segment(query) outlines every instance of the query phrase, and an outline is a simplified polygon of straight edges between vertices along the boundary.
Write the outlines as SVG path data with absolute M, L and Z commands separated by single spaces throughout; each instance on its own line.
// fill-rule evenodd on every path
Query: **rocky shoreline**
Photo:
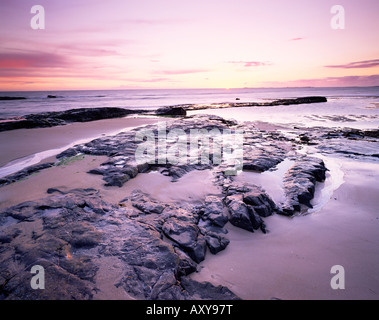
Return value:
M 19 129 L 42 128 L 65 125 L 69 123 L 78 122 L 85 122 L 106 119 L 119 118 L 139 114 L 163 116 L 185 116 L 188 111 L 237 107 L 262 107 L 282 105 L 302 104 L 326 102 L 328 100 L 324 97 L 304 97 L 293 99 L 281 99 L 267 102 L 257 103 L 253 102 L 245 103 L 231 103 L 217 104 L 199 105 L 193 104 L 189 105 L 171 106 L 159 108 L 157 110 L 135 109 L 118 108 L 114 107 L 92 108 L 86 108 L 72 109 L 63 111 L 39 113 L 26 115 L 22 117 L 6 119 L 0 119 L 0 132 L 5 131 Z M 27 99 L 22 97 L 0 97 L 4 100 L 14 100 Z
M 130 196 L 116 203 L 106 203 L 99 198 L 98 190 L 90 189 L 63 190 L 55 189 L 45 190 L 50 196 L 37 201 L 30 201 L 5 209 L 0 216 L 1 244 L 1 294 L 3 299 L 91 299 L 97 290 L 96 281 L 99 259 L 115 258 L 122 264 L 116 287 L 121 287 L 131 296 L 138 299 L 239 299 L 229 289 L 191 280 L 188 275 L 197 270 L 197 264 L 206 258 L 207 253 L 216 254 L 226 248 L 229 244 L 224 227 L 227 222 L 251 232 L 258 230 L 266 233 L 265 217 L 284 211 L 257 185 L 240 185 L 235 183 L 232 176 L 225 175 L 225 167 L 208 165 L 134 164 L 133 157 L 138 143 L 134 141 L 135 129 L 110 137 L 103 137 L 82 145 L 78 145 L 58 155 L 58 159 L 79 155 L 107 155 L 110 160 L 87 173 L 103 176 L 104 184 L 113 187 L 121 187 L 139 174 L 155 169 L 176 181 L 189 172 L 195 170 L 213 170 L 214 184 L 220 187 L 221 195 L 207 195 L 202 205 L 162 203 L 137 190 Z M 307 179 L 303 188 L 296 188 L 293 182 L 301 174 L 322 179 L 326 169 L 322 161 L 306 158 L 310 165 L 305 171 L 289 173 L 289 198 L 292 209 L 286 208 L 285 214 L 294 214 L 302 203 L 308 204 L 316 179 Z M 214 116 L 199 116 L 186 118 L 170 124 L 166 130 L 171 130 L 179 127 L 185 131 L 195 127 L 205 129 L 217 128 L 221 130 L 235 127 L 239 124 Z M 27 270 L 33 263 L 44 267 L 49 280 L 57 285 L 41 292 L 29 290 L 30 276 Z M 264 171 L 276 165 L 277 159 L 267 158 L 263 161 L 262 155 L 250 152 L 243 161 Z M 247 140 L 263 138 L 263 134 L 255 130 L 246 133 Z M 28 168 L 23 173 L 28 174 L 48 168 L 52 164 L 46 164 L 41 167 Z M 275 146 L 279 150 L 285 155 L 287 151 L 285 146 Z M 151 130 L 157 130 L 155 125 L 150 125 Z
M 140 144 L 135 138 L 138 128 L 111 136 L 105 136 L 84 144 L 77 145 L 57 155 L 57 162 L 80 155 L 105 156 L 109 159 L 98 167 L 88 171 L 88 175 L 100 175 L 106 188 L 121 188 L 139 175 L 154 171 L 171 178 L 173 183 L 179 183 L 181 178 L 190 172 L 198 170 L 212 172 L 212 183 L 221 192 L 207 195 L 201 203 L 185 202 L 163 202 L 137 189 L 128 196 L 113 203 L 102 200 L 101 191 L 92 188 L 72 189 L 48 188 L 45 198 L 21 203 L 3 210 L 0 214 L 0 299 L 93 299 L 102 290 L 98 280 L 101 274 L 101 266 L 108 261 L 117 266 L 112 285 L 121 290 L 134 299 L 208 299 L 212 300 L 240 299 L 226 287 L 193 280 L 190 275 L 198 270 L 199 264 L 210 254 L 217 254 L 228 247 L 231 242 L 228 238 L 227 223 L 250 232 L 269 232 L 265 219 L 274 214 L 290 216 L 306 213 L 314 196 L 317 183 L 325 181 L 327 169 L 322 159 L 297 152 L 299 148 L 309 145 L 321 151 L 338 153 L 347 148 L 349 139 L 361 139 L 363 144 L 377 143 L 377 132 L 355 131 L 349 134 L 347 130 L 331 131 L 326 129 L 318 131 L 297 130 L 297 138 L 289 137 L 279 132 L 259 130 L 250 125 L 242 124 L 216 116 L 200 115 L 180 118 L 167 123 L 166 132 L 180 128 L 187 134 L 194 128 L 206 130 L 244 130 L 242 170 L 260 173 L 275 170 L 278 164 L 289 158 L 292 164 L 283 177 L 285 202 L 275 203 L 265 190 L 253 183 L 238 183 L 233 175 L 227 174 L 229 167 L 224 164 L 202 164 L 136 163 L 134 158 L 136 150 Z M 44 290 L 30 290 L 30 267 L 37 264 L 45 268 L 46 282 L 52 284 Z M 0 184 L 4 186 L 26 178 L 31 174 L 54 167 L 56 163 L 51 162 L 29 168 L 0 180 Z M 152 131 L 158 140 L 158 125 L 148 125 L 143 128 Z M 215 155 L 209 149 L 209 155 L 212 159 Z

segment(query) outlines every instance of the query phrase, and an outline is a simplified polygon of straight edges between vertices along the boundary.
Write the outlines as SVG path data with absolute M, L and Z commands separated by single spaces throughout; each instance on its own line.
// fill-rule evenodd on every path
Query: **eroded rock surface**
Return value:
M 208 245 L 214 254 L 227 246 L 228 241 L 212 233 L 208 233 L 197 225 L 199 219 L 197 214 L 178 207 L 155 203 L 150 205 L 141 199 L 146 196 L 137 191 L 130 197 L 131 205 L 116 206 L 102 201 L 97 191 L 92 189 L 77 189 L 64 192 L 57 189 L 49 189 L 50 196 L 40 200 L 27 202 L 7 209 L 1 213 L 0 228 L 1 235 L 0 264 L 0 281 L 1 299 L 91 299 L 101 289 L 97 285 L 97 272 L 99 268 L 99 259 L 108 257 L 117 258 L 121 266 L 121 270 L 114 281 L 114 286 L 122 288 L 133 297 L 140 299 L 193 299 L 197 297 L 205 299 L 238 299 L 229 289 L 206 284 L 201 284 L 185 277 L 195 271 L 197 263 L 204 259 Z M 45 290 L 32 290 L 30 286 L 31 277 L 30 268 L 34 265 L 39 265 L 45 268 L 46 280 Z M 142 207 L 137 204 L 143 203 Z
M 136 141 L 135 136 L 140 128 L 101 138 L 69 149 L 58 155 L 59 159 L 85 154 L 107 156 L 108 160 L 87 173 L 101 176 L 107 188 L 120 188 L 140 174 L 155 170 L 172 178 L 172 183 L 178 183 L 189 172 L 196 170 L 209 170 L 213 175 L 212 183 L 221 191 L 217 194 L 208 194 L 198 203 L 160 202 L 147 193 L 136 190 L 116 203 L 107 203 L 101 199 L 101 190 L 89 189 L 77 189 L 66 191 L 55 188 L 46 190 L 49 196 L 41 200 L 25 202 L 0 212 L 0 297 L 4 299 L 92 299 L 102 288 L 98 279 L 103 259 L 116 259 L 118 267 L 112 284 L 132 297 L 139 299 L 238 299 L 231 291 L 224 287 L 216 287 L 209 283 L 200 283 L 191 279 L 190 274 L 196 271 L 199 263 L 210 254 L 217 254 L 228 247 L 230 242 L 227 232 L 228 223 L 251 232 L 268 232 L 265 219 L 274 214 L 292 215 L 302 210 L 302 206 L 309 206 L 317 183 L 325 180 L 326 167 L 321 159 L 306 156 L 296 153 L 296 142 L 278 132 L 263 131 L 215 116 L 192 116 L 166 123 L 166 133 L 178 128 L 188 135 L 193 129 L 209 131 L 216 130 L 244 130 L 242 169 L 260 173 L 276 169 L 278 164 L 290 157 L 294 163 L 284 175 L 283 186 L 286 197 L 285 203 L 275 203 L 265 191 L 253 182 L 240 184 L 229 173 L 228 164 L 211 162 L 215 156 L 213 149 L 208 150 L 209 162 L 203 163 L 191 162 L 175 164 L 160 161 L 135 163 L 135 151 L 143 141 Z M 36 264 L 44 266 L 46 274 L 46 291 L 30 290 L 30 267 Z M 45 169 L 36 167 L 3 179 L 8 183 L 16 181 L 18 176 L 26 177 L 29 172 Z M 157 144 L 159 140 L 158 126 L 149 124 L 143 129 L 151 131 Z M 190 154 L 188 159 L 199 159 L 207 144 L 202 142 L 197 153 Z M 299 143 L 305 143 L 317 139 L 310 137 L 300 139 Z M 171 147 L 173 142 L 167 142 L 167 148 Z

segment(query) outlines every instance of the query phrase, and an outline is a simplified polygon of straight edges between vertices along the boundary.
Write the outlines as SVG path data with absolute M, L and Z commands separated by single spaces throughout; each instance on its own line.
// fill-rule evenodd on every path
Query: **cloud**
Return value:
M 169 75 L 177 75 L 188 74 L 197 73 L 208 72 L 211 70 L 205 69 L 182 69 L 180 70 L 165 70 L 155 71 L 154 74 Z
M 291 41 L 295 41 L 304 40 L 304 38 L 300 37 L 296 37 L 298 38 L 293 38 L 289 40 Z
M 174 19 L 125 19 L 124 22 L 127 23 L 135 24 L 140 25 L 163 25 L 167 24 L 178 23 L 182 22 L 182 21 Z
M 374 59 L 372 60 L 360 61 L 356 62 L 352 62 L 347 64 L 337 65 L 328 65 L 324 67 L 331 68 L 341 68 L 345 69 L 360 68 L 370 68 L 374 67 L 379 66 L 379 59 Z
M 57 54 L 51 53 L 29 52 L 16 52 L 14 53 L 0 53 L 0 69 L 15 69 L 38 68 L 65 67 L 69 65 L 68 59 L 64 56 Z
M 168 78 L 152 78 L 150 79 L 129 79 L 127 80 L 131 82 L 146 83 L 163 82 L 171 80 Z
M 267 82 L 263 83 L 263 86 L 282 87 L 309 87 L 330 87 L 365 86 L 379 86 L 379 75 L 370 75 L 368 76 L 351 76 L 333 77 L 329 77 L 313 79 L 301 79 L 285 82 Z
M 255 61 L 230 61 L 227 63 L 236 64 L 241 64 L 245 67 L 253 67 L 266 66 L 271 65 L 273 64 L 269 62 Z

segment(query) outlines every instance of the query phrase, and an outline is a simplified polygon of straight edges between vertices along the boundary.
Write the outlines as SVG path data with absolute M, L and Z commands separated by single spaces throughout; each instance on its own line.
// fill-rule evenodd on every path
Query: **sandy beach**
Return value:
M 195 272 L 190 273 L 188 277 L 197 283 L 207 283 L 228 288 L 238 297 L 246 300 L 293 299 L 378 299 L 379 289 L 378 269 L 379 265 L 379 245 L 378 231 L 379 218 L 377 206 L 379 163 L 330 156 L 326 158 L 326 166 L 330 168 L 324 183 L 317 183 L 313 204 L 315 209 L 306 215 L 288 217 L 276 214 L 264 218 L 267 233 L 257 231 L 253 233 L 237 227 L 228 222 L 224 227 L 228 234 L 222 235 L 231 242 L 220 253 L 212 254 L 207 250 L 204 260 L 199 262 Z M 173 182 L 171 177 L 162 174 L 159 169 L 142 173 L 119 187 L 105 186 L 101 175 L 87 174 L 109 160 L 107 156 L 86 154 L 72 157 L 65 161 L 59 161 L 52 155 L 41 162 L 54 161 L 55 165 L 15 182 L 1 187 L 0 200 L 0 211 L 27 201 L 38 201 L 49 196 L 47 189 L 59 189 L 61 193 L 74 189 L 98 189 L 98 199 L 117 207 L 125 198 L 133 196 L 133 191 L 137 190 L 154 201 L 171 206 L 188 206 L 201 205 L 207 196 L 221 196 L 223 189 L 214 182 L 215 169 L 196 170 L 188 172 Z M 1 158 L 2 164 L 51 149 L 59 149 L 75 141 L 98 137 L 106 138 L 108 134 L 142 125 L 151 125 L 157 122 L 158 118 L 122 118 L 49 128 L 16 130 L 0 133 L 2 144 L 6 149 Z M 141 299 L 119 285 L 124 270 L 118 257 L 103 256 L 97 262 L 97 275 L 91 280 L 96 283 L 97 291 L 91 295 L 93 299 Z M 286 160 L 277 171 L 262 173 L 245 173 L 234 179 L 240 182 L 261 184 L 276 203 L 282 199 L 280 178 L 293 163 Z M 343 265 L 346 275 L 346 289 L 334 291 L 329 284 L 333 275 L 329 272 L 334 265 Z M 13 225 L 13 219 L 3 221 L 2 233 L 7 234 L 8 229 L 26 227 L 26 221 Z M 262 132 L 275 132 L 282 127 L 257 122 L 256 128 Z M 94 252 L 95 248 L 87 250 L 72 248 L 70 255 L 80 258 L 85 252 Z M 41 225 L 28 226 L 28 232 L 42 232 Z M 23 238 L 17 237 L 14 241 L 15 246 L 19 245 Z M 155 214 L 150 214 L 146 219 L 154 219 Z
M 49 150 L 66 148 L 73 143 L 85 141 L 104 135 L 114 134 L 122 130 L 142 125 L 156 122 L 158 120 L 153 117 L 125 117 L 127 118 L 107 119 L 83 123 L 73 123 L 68 125 L 49 128 L 23 129 L 0 132 L 0 144 L 2 147 L 2 152 L 0 158 L 0 166 L 4 166 L 15 160 L 23 158 Z
M 334 192 L 332 197 L 319 212 L 290 219 L 276 215 L 266 219 L 270 232 L 266 234 L 251 234 L 232 226 L 228 227 L 231 242 L 227 249 L 215 256 L 211 256 L 202 263 L 203 269 L 193 277 L 198 280 L 210 280 L 212 283 L 226 285 L 243 299 L 269 299 L 273 298 L 305 300 L 312 299 L 318 300 L 341 299 L 378 299 L 379 280 L 378 269 L 379 263 L 378 234 L 379 216 L 377 208 L 378 187 L 377 182 L 379 165 L 351 161 L 341 161 L 345 182 Z M 346 286 L 345 290 L 333 290 L 329 284 L 333 276 L 330 272 L 333 265 L 341 265 L 345 268 Z

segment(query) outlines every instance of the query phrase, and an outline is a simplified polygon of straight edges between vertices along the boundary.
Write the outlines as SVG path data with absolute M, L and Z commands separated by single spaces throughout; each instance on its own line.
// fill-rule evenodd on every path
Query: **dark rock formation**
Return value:
M 227 174 L 228 163 L 212 163 L 214 150 L 209 150 L 209 163 L 195 163 L 173 164 L 159 161 L 136 163 L 135 154 L 140 144 L 135 138 L 139 128 L 72 147 L 56 157 L 62 159 L 80 154 L 105 155 L 109 159 L 87 173 L 101 175 L 107 187 L 120 187 L 139 174 L 154 170 L 177 181 L 189 172 L 195 170 L 209 170 L 213 176 L 212 181 L 220 193 L 210 194 L 197 203 L 161 202 L 138 190 L 132 192 L 119 202 L 111 204 L 103 201 L 98 190 L 90 189 L 76 189 L 68 191 L 52 188 L 47 190 L 48 198 L 26 202 L 4 210 L 0 214 L 0 299 L 90 299 L 101 289 L 97 280 L 102 264 L 109 259 L 115 259 L 119 265 L 112 284 L 138 299 L 237 299 L 235 295 L 225 287 L 216 287 L 208 283 L 198 283 L 188 277 L 209 254 L 216 254 L 227 248 L 230 242 L 227 236 L 227 222 L 251 232 L 259 230 L 266 232 L 265 218 L 274 214 L 292 215 L 305 207 L 310 207 L 317 182 L 325 180 L 326 167 L 321 159 L 299 155 L 294 150 L 294 141 L 287 139 L 281 133 L 261 131 L 215 116 L 194 116 L 167 123 L 166 132 L 179 128 L 188 135 L 191 129 L 217 130 L 232 129 L 244 129 L 244 153 L 242 166 L 244 170 L 254 170 L 258 172 L 274 170 L 277 165 L 290 157 L 294 164 L 284 175 L 283 184 L 287 202 L 277 205 L 262 188 L 251 183 L 239 184 L 235 177 Z M 43 291 L 30 291 L 30 266 L 36 264 L 43 266 L 54 284 Z M 10 183 L 53 164 L 32 167 L 4 179 L 2 183 Z M 153 134 L 158 143 L 158 129 L 155 124 L 143 127 Z M 312 139 L 316 140 L 322 144 L 316 134 Z M 167 148 L 173 145 L 167 142 Z M 205 149 L 206 143 L 200 146 Z
M 14 97 L 4 96 L 0 96 L 0 100 L 24 100 L 27 98 L 25 97 Z
M 120 266 L 118 274 L 114 275 L 114 286 L 122 288 L 129 294 L 138 299 L 238 299 L 231 291 L 224 287 L 216 287 L 208 283 L 199 283 L 186 277 L 196 270 L 196 263 L 203 260 L 207 245 L 214 254 L 224 249 L 230 241 L 214 233 L 204 233 L 197 225 L 199 218 L 197 214 L 176 206 L 160 204 L 156 201 L 151 203 L 147 196 L 136 191 L 129 198 L 132 208 L 127 205 L 115 206 L 101 200 L 97 191 L 93 189 L 76 189 L 65 192 L 57 189 L 48 189 L 49 197 L 36 201 L 26 202 L 4 210 L 0 215 L 0 299 L 91 299 L 97 291 L 103 289 L 98 287 L 97 278 L 101 261 L 107 257 L 118 260 Z M 44 290 L 33 290 L 30 286 L 31 275 L 30 268 L 34 265 L 44 266 L 46 277 L 46 286 Z M 165 240 L 163 234 L 169 238 Z
M 182 216 L 177 218 L 172 218 L 168 220 L 163 224 L 162 229 L 163 233 L 170 239 L 179 245 L 195 262 L 199 263 L 205 259 L 206 247 L 206 242 L 200 231 L 199 227 L 193 223 L 188 223 L 188 221 L 182 220 Z
M 196 105 L 197 104 L 181 106 L 187 111 L 194 110 L 211 109 L 215 109 L 237 107 L 263 107 L 283 105 L 294 105 L 301 104 L 318 103 L 327 102 L 327 99 L 325 97 L 315 96 L 305 97 L 294 98 L 280 99 L 264 102 L 246 102 L 224 103 L 219 103 L 204 105 L 206 104 Z
M 49 112 L 26 115 L 20 119 L 10 120 L 6 122 L 0 123 L 0 131 L 27 128 L 39 128 L 56 126 L 74 122 L 83 122 L 94 121 L 103 119 L 107 119 L 124 117 L 131 114 L 136 114 L 148 112 L 144 110 L 118 108 L 104 107 L 105 108 L 85 108 L 66 110 L 67 111 Z
M 226 197 L 226 204 L 229 210 L 230 215 L 229 222 L 235 226 L 249 231 L 254 232 L 253 221 L 252 223 L 251 215 L 252 211 L 250 211 L 248 207 L 242 200 L 242 194 L 238 194 L 234 195 Z M 254 222 L 255 226 L 257 230 L 257 226 Z
M 313 157 L 304 157 L 295 162 L 295 163 L 286 173 L 283 180 L 285 193 L 287 199 L 282 208 L 284 214 L 289 215 L 293 215 L 296 211 L 301 212 L 301 203 L 308 207 L 313 208 L 310 202 L 314 196 L 316 182 L 321 182 L 325 180 L 327 168 L 325 166 L 323 160 Z
M 8 121 L 0 123 L 0 132 L 2 131 L 26 128 L 40 128 L 64 125 L 73 122 L 83 122 L 114 118 L 124 117 L 131 114 L 139 114 L 143 113 L 164 116 L 186 116 L 187 111 L 194 110 L 239 107 L 260 107 L 282 105 L 328 102 L 326 97 L 304 97 L 292 99 L 281 99 L 268 102 L 262 102 L 232 103 L 200 105 L 195 104 L 175 106 L 170 106 L 159 108 L 153 112 L 148 110 L 128 109 L 111 107 L 97 108 L 86 108 L 74 109 L 63 111 L 42 113 L 26 115 L 21 118 L 5 119 Z M 0 100 L 7 100 L 26 99 L 25 97 L 0 97 Z M 48 94 L 47 98 L 57 98 L 58 96 Z
M 275 213 L 279 210 L 278 208 L 269 196 L 260 189 L 260 188 L 252 186 L 251 190 L 243 194 L 243 202 L 248 205 L 250 205 L 253 209 L 255 213 L 262 217 L 267 217 Z
M 250 184 L 252 185 L 238 186 L 232 186 L 228 188 L 225 199 L 225 203 L 229 211 L 230 216 L 229 219 L 230 223 L 245 230 L 253 232 L 259 229 L 266 234 L 266 226 L 262 218 L 267 217 L 276 213 L 279 213 L 279 209 L 267 194 L 257 186 Z
M 272 105 L 284 105 L 301 104 L 318 103 L 327 102 L 327 100 L 325 97 L 315 96 L 312 96 L 308 97 L 303 97 L 292 99 L 282 99 L 276 100 L 272 102 Z
M 48 163 L 39 164 L 28 167 L 14 174 L 6 176 L 7 177 L 1 178 L 0 179 L 0 187 L 9 184 L 26 178 L 32 174 L 36 173 L 44 169 L 52 167 L 56 163 L 52 162 L 48 162 Z
M 204 206 L 200 207 L 198 212 L 201 216 L 201 219 L 205 221 L 210 223 L 210 224 L 221 228 L 225 226 L 225 225 L 228 221 L 228 217 L 225 213 L 225 207 L 223 201 L 219 198 L 221 197 L 213 196 L 207 196 L 204 202 Z
M 166 107 L 158 108 L 155 112 L 156 115 L 165 116 L 184 116 L 186 115 L 186 111 L 183 107 L 177 106 L 173 106 L 171 107 Z

